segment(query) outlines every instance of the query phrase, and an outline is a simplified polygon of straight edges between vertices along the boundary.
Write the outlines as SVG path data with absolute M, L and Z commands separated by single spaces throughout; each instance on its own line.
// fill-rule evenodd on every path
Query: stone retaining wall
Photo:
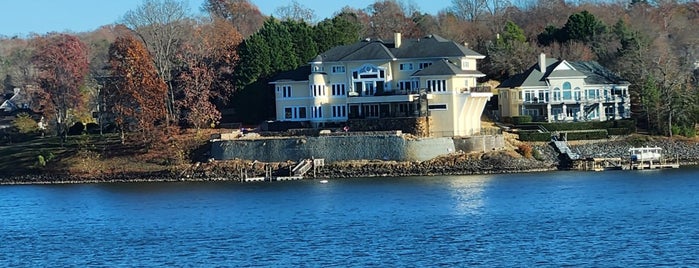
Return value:
M 331 136 L 252 139 L 224 140 L 212 141 L 211 146 L 211 157 L 217 160 L 243 159 L 270 162 L 297 161 L 301 159 L 316 158 L 324 158 L 327 163 L 349 160 L 368 160 L 423 161 L 458 151 L 470 152 L 475 151 L 480 152 L 500 149 L 504 143 L 502 135 L 495 135 L 465 138 L 435 138 L 407 139 L 401 135 L 376 135 L 374 136 Z

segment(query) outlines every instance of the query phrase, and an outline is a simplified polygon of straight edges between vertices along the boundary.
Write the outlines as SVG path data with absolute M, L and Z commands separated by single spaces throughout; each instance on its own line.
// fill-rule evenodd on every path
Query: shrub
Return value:
M 609 135 L 628 135 L 632 133 L 632 131 L 628 128 L 610 128 L 608 129 L 607 130 Z
M 608 133 L 606 129 L 601 129 L 603 130 L 594 130 L 579 132 L 570 132 L 566 134 L 567 140 L 588 140 L 601 139 L 605 139 L 608 137 Z
M 38 123 L 33 119 L 32 119 L 30 115 L 26 113 L 19 113 L 13 122 L 13 125 L 17 128 L 19 132 L 25 134 L 34 132 L 38 130 Z
M 672 127 L 672 134 L 675 135 L 680 135 L 691 138 L 696 136 L 696 129 L 693 127 L 691 127 L 674 125 Z
M 529 131 L 521 131 L 517 134 L 519 134 L 519 140 L 522 141 L 541 141 L 545 142 L 551 140 L 551 133 L 547 132 Z
M 84 124 L 81 122 L 76 122 L 75 124 L 71 126 L 68 130 L 68 135 L 74 136 L 75 135 L 81 135 L 85 133 L 85 124 Z
M 43 167 L 47 166 L 46 165 L 46 161 L 45 158 L 41 155 L 39 155 L 38 158 L 38 166 Z
M 526 158 L 532 158 L 532 155 L 533 149 L 529 144 L 525 144 L 523 143 L 519 145 L 517 150 L 518 150 L 519 153 Z
M 513 116 L 512 119 L 513 124 L 517 125 L 521 124 L 530 123 L 532 122 L 532 117 L 529 115 L 525 115 L 521 116 Z

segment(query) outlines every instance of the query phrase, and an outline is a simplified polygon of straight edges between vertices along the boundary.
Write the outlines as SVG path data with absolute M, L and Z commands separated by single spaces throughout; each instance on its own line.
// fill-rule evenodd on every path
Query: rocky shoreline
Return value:
M 510 150 L 482 153 L 455 153 L 420 162 L 404 162 L 373 160 L 347 161 L 330 164 L 316 170 L 314 178 L 332 179 L 366 177 L 387 177 L 453 175 L 497 174 L 551 171 L 560 169 L 561 165 L 557 152 L 547 143 L 532 143 L 530 144 L 538 153 L 537 159 L 523 157 L 514 151 Z M 265 172 L 271 170 L 273 176 L 289 176 L 289 170 L 296 164 L 292 161 L 273 163 L 264 163 L 247 160 L 230 160 L 226 161 L 215 161 L 177 167 L 165 171 L 153 172 L 139 172 L 95 175 L 87 174 L 39 174 L 9 177 L 0 177 L 0 184 L 59 184 L 84 183 L 168 182 L 229 181 L 240 181 L 244 176 L 251 177 L 265 176 Z M 571 149 L 578 152 L 584 157 L 626 157 L 630 147 L 662 147 L 665 155 L 679 160 L 682 165 L 699 165 L 699 142 L 662 138 L 655 138 L 649 140 L 631 139 L 598 141 L 592 142 L 570 142 Z M 306 177 L 313 177 L 312 173 Z

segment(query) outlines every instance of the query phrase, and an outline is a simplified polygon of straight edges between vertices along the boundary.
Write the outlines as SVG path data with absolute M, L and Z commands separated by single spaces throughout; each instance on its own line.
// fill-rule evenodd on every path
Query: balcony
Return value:
M 474 93 L 492 93 L 492 88 L 489 86 L 476 86 L 478 87 L 462 88 L 461 87 L 460 92 L 463 93 L 469 93 L 467 92 Z

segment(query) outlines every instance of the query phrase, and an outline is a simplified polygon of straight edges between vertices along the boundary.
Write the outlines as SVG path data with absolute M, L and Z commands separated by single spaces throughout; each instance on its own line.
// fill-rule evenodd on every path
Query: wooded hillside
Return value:
M 531 66 L 539 53 L 567 60 L 594 60 L 630 81 L 632 95 L 636 102 L 632 108 L 641 127 L 658 134 L 694 136 L 699 114 L 699 32 L 694 27 L 699 24 L 699 3 L 692 1 L 566 1 L 454 0 L 438 14 L 427 14 L 411 1 L 379 0 L 367 7 L 346 7 L 336 12 L 334 17 L 315 21 L 314 11 L 293 1 L 270 16 L 261 13 L 252 0 L 207 0 L 202 7 L 207 16 L 197 18 L 187 10 L 184 2 L 173 0 L 145 0 L 140 6 L 126 13 L 121 21 L 88 33 L 53 33 L 20 37 L 0 37 L 0 74 L 6 96 L 16 87 L 38 86 L 41 90 L 34 97 L 45 101 L 34 102 L 32 110 L 43 115 L 52 133 L 63 135 L 74 122 L 91 123 L 97 118 L 108 119 L 122 132 L 138 134 L 145 143 L 170 129 L 182 127 L 206 128 L 220 124 L 223 115 L 226 120 L 254 124 L 274 117 L 273 95 L 268 79 L 280 72 L 295 69 L 329 48 L 358 41 L 369 36 L 392 40 L 394 32 L 401 32 L 405 38 L 419 38 L 429 34 L 436 34 L 461 43 L 486 56 L 479 66 L 489 80 L 502 80 Z M 87 66 L 72 59 L 87 59 Z

